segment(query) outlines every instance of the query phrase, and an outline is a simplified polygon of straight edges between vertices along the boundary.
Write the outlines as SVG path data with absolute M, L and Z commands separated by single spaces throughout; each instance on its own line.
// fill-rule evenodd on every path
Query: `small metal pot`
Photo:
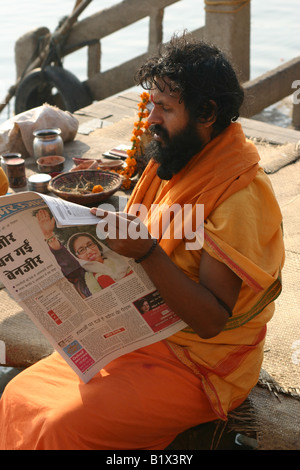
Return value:
M 21 158 L 22 158 L 22 155 L 19 153 L 6 153 L 1 155 L 1 166 L 3 170 L 6 174 L 7 176 L 7 162 L 12 159 Z
M 61 130 L 58 128 L 54 129 L 43 129 L 37 130 L 33 132 L 34 138 L 33 143 L 33 147 L 34 157 L 36 160 L 44 156 L 58 155 L 63 156 L 64 144 L 60 134 L 61 134 Z
M 47 193 L 48 191 L 48 184 L 51 180 L 51 176 L 47 174 L 43 174 L 41 173 L 39 174 L 35 174 L 31 175 L 28 179 L 28 190 L 33 191 L 35 191 L 41 193 Z

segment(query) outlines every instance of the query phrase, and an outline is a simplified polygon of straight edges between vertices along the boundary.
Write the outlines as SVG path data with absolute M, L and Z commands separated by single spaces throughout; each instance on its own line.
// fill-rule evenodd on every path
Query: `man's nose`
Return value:
M 154 105 L 153 105 L 149 115 L 147 119 L 150 125 L 157 124 L 161 124 L 162 122 L 161 114 L 160 113 L 158 108 Z

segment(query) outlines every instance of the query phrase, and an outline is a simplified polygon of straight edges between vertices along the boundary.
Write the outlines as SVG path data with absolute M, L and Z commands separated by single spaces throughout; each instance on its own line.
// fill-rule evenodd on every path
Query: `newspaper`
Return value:
M 97 225 L 100 219 L 90 213 L 89 208 L 46 195 L 33 192 L 25 192 L 0 197 L 0 279 L 11 294 L 53 346 L 85 384 L 100 370 L 115 358 L 142 347 L 164 339 L 185 327 L 185 323 L 170 310 L 140 264 L 131 259 L 118 255 L 109 249 L 104 239 L 97 238 Z M 78 232 L 82 235 L 77 240 L 77 246 L 82 240 L 86 243 L 83 247 L 86 253 L 91 243 L 101 251 L 102 263 L 78 259 L 85 256 L 70 251 L 71 242 L 75 245 L 74 241 Z M 59 250 L 52 249 L 41 228 L 41 214 L 49 218 L 53 226 L 53 233 L 60 246 Z

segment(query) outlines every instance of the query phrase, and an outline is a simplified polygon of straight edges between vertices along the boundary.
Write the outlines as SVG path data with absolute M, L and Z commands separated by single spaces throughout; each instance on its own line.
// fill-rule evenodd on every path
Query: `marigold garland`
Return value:
M 131 182 L 130 178 L 134 175 L 136 170 L 137 164 L 136 158 L 138 150 L 140 146 L 140 137 L 149 126 L 148 121 L 143 122 L 143 119 L 148 117 L 149 113 L 147 109 L 147 105 L 149 101 L 150 97 L 149 93 L 144 92 L 140 94 L 141 101 L 138 105 L 139 112 L 138 113 L 138 120 L 134 124 L 131 140 L 132 144 L 131 149 L 127 150 L 127 154 L 128 156 L 125 161 L 126 165 L 124 169 L 116 171 L 120 174 L 125 178 L 122 185 L 123 189 L 129 189 L 131 186 Z

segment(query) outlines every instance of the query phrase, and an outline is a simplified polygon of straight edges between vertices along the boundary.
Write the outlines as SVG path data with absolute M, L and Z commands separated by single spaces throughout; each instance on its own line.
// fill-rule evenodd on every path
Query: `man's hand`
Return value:
M 100 239 L 104 237 L 100 234 L 104 234 L 110 249 L 121 255 L 135 259 L 140 258 L 145 255 L 151 247 L 153 243 L 151 236 L 146 227 L 137 217 L 126 213 L 105 211 L 99 208 L 92 208 L 90 212 L 99 217 L 100 221 L 97 227 L 97 235 Z
M 238 297 L 241 285 L 241 279 L 224 264 L 213 258 L 202 249 L 199 271 L 199 283 L 191 279 L 178 267 L 159 245 L 149 257 L 145 258 L 141 264 L 169 307 L 201 337 L 207 339 L 215 336 L 223 330 L 230 314 L 227 310 L 232 311 Z M 95 215 L 99 216 L 103 223 L 102 229 L 106 232 L 109 247 L 119 254 L 137 259 L 142 257 L 148 252 L 153 242 L 147 229 L 137 217 L 122 213 L 107 212 L 94 208 L 90 211 Z

